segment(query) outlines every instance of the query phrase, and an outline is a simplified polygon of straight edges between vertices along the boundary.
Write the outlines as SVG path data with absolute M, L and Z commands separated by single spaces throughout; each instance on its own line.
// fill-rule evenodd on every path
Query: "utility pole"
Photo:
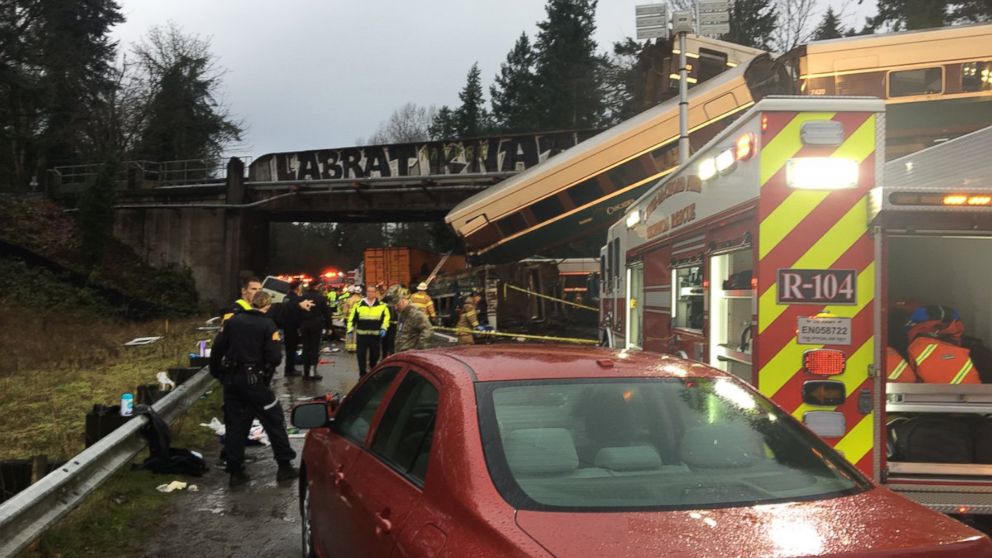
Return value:
M 694 31 L 691 11 L 678 11 L 673 13 L 672 21 L 673 25 L 673 32 L 678 36 L 679 52 L 679 118 L 680 132 L 678 145 L 679 155 L 679 166 L 683 167 L 688 158 L 690 148 L 688 130 L 688 77 L 687 73 L 686 38 L 687 34 Z

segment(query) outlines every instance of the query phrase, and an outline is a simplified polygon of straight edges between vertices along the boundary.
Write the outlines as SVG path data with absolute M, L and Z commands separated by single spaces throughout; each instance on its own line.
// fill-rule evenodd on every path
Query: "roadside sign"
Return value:
M 637 38 L 638 40 L 664 37 L 668 37 L 668 23 L 667 6 L 664 4 L 648 4 L 635 6 Z
M 720 35 L 730 32 L 729 17 L 730 4 L 729 0 L 702 0 L 698 1 L 699 35 Z

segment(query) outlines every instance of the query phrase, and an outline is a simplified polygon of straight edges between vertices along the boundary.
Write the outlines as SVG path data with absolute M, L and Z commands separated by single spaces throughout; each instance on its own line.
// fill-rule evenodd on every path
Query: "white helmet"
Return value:
M 429 288 L 426 282 L 422 282 L 418 284 L 417 289 L 419 291 L 425 291 Z

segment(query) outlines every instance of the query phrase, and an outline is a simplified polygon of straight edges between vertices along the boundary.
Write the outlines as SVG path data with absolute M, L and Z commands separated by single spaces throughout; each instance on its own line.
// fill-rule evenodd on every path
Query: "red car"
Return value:
M 620 557 L 694 556 L 699 557 L 845 556 L 852 557 L 992 556 L 992 542 L 982 534 L 873 484 L 798 422 L 747 385 L 726 374 L 703 365 L 658 355 L 565 347 L 492 345 L 403 353 L 387 359 L 359 383 L 339 407 L 319 402 L 295 407 L 293 424 L 310 429 L 303 452 L 300 490 L 304 556 L 493 557 L 497 556 Z

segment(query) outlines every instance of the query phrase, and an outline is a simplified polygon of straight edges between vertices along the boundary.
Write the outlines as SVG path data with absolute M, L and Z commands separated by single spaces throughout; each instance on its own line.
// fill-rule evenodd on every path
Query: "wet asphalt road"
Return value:
M 251 479 L 250 485 L 228 489 L 228 475 L 217 463 L 221 447 L 216 443 L 205 449 L 205 457 L 212 469 L 201 479 L 183 479 L 198 485 L 199 492 L 177 492 L 169 510 L 162 518 L 143 555 L 150 558 L 249 557 L 283 558 L 299 556 L 301 552 L 300 520 L 297 481 L 276 484 L 276 465 L 269 447 L 255 446 L 247 448 L 247 457 L 254 460 L 245 467 Z M 339 390 L 343 395 L 358 381 L 357 362 L 354 354 L 342 352 L 322 354 L 319 372 L 324 377 L 321 382 L 304 381 L 298 377 L 283 378 L 281 366 L 273 386 L 288 417 L 294 401 Z M 299 457 L 304 442 L 302 434 L 290 440 Z M 339 341 L 330 346 L 341 349 Z

